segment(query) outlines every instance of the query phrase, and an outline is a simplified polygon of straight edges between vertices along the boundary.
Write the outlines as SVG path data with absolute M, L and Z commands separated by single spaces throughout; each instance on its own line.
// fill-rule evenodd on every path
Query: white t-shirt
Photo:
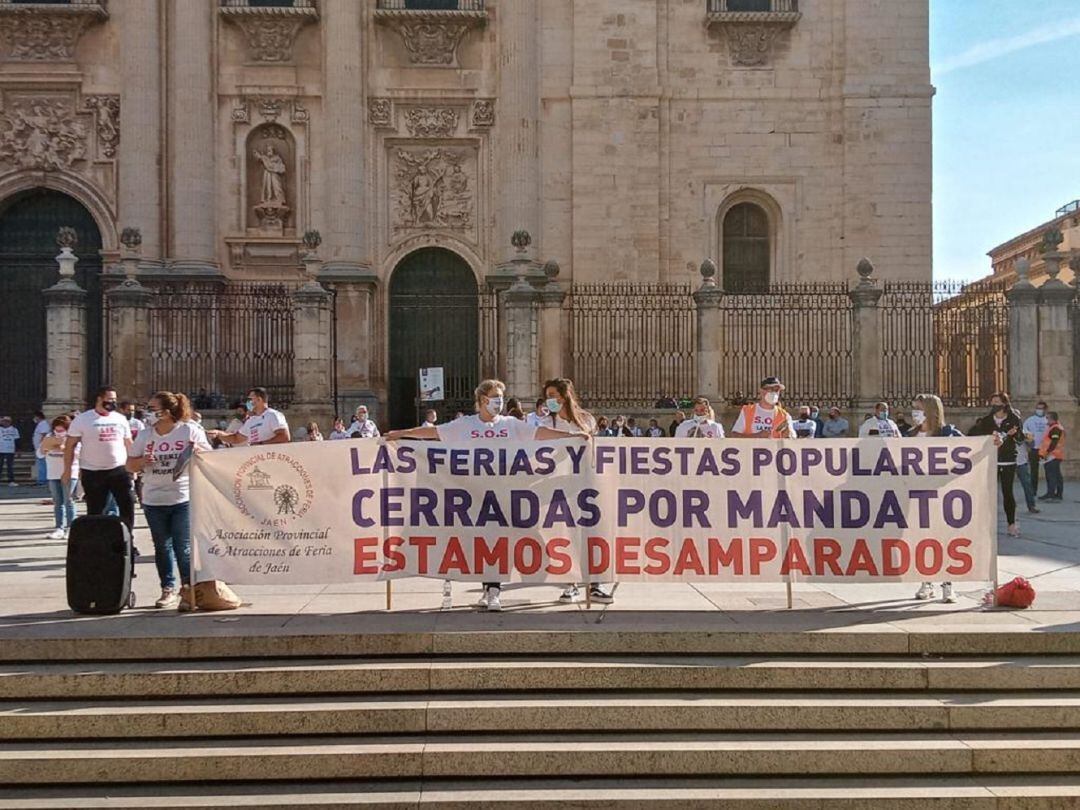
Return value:
M 425 420 L 421 423 L 421 427 L 433 427 L 437 424 L 435 422 L 427 421 L 429 420 Z
M 483 421 L 478 414 L 472 414 L 435 427 L 442 442 L 457 443 L 474 440 L 495 439 L 507 439 L 513 441 L 530 441 L 535 439 L 538 428 L 512 416 L 500 415 L 490 422 Z
M 33 449 L 37 450 L 43 438 L 51 433 L 51 428 L 48 420 L 43 419 L 35 424 L 34 430 L 32 436 Z
M 144 465 L 142 473 L 142 498 L 144 504 L 152 506 L 169 506 L 181 504 L 190 500 L 189 476 L 186 471 L 174 482 L 172 474 L 181 453 L 191 444 L 203 450 L 211 449 L 204 430 L 194 422 L 183 422 L 175 425 L 169 433 L 162 435 L 153 429 L 143 430 L 135 441 L 130 453 L 133 458 L 142 457 L 149 451 L 153 453 L 154 461 Z
M 647 431 L 647 436 L 650 438 L 659 438 L 665 435 L 663 429 L 658 426 L 654 427 L 649 427 Z
M 1022 428 L 1024 433 L 1031 433 L 1033 437 L 1032 445 L 1037 448 L 1041 445 L 1049 426 L 1049 420 L 1044 416 L 1030 415 L 1023 423 Z
M 129 426 L 133 440 L 137 438 L 138 434 L 146 429 L 147 425 L 140 419 L 133 417 L 129 420 Z
M 350 435 L 346 431 L 333 430 L 328 438 L 331 440 L 341 440 L 350 438 Z
M 773 418 L 776 410 L 762 407 L 759 402 L 755 407 L 752 427 L 748 431 L 745 422 L 744 413 L 741 409 L 732 430 L 735 434 L 771 432 L 773 428 Z M 790 415 L 787 421 L 787 438 L 796 438 Z
M 796 420 L 793 424 L 793 428 L 798 438 L 814 438 L 817 430 L 817 423 L 811 418 Z M 801 432 L 806 435 L 800 435 Z
M 83 470 L 97 471 L 114 469 L 125 465 L 127 457 L 126 441 L 131 439 L 131 431 L 127 418 L 115 411 L 101 415 L 93 408 L 77 415 L 68 429 L 68 437 L 81 439 L 80 463 Z
M 547 416 L 537 419 L 535 427 L 543 427 L 561 432 L 578 433 L 585 432 L 591 434 L 596 433 L 596 420 L 587 412 L 578 410 L 577 415 L 583 427 L 569 421 L 558 414 L 553 415 L 549 413 Z
M 63 476 L 65 451 L 63 447 L 57 447 L 42 454 L 40 446 L 37 451 L 37 455 L 46 459 L 46 474 L 47 480 L 60 480 Z M 71 473 L 73 481 L 78 476 L 79 468 L 79 457 L 82 445 L 81 443 L 76 447 L 73 459 Z
M 381 436 L 377 426 L 373 420 L 367 419 L 362 422 L 358 420 L 354 419 L 348 430 L 350 436 L 356 435 L 359 438 L 376 438 Z
M 675 438 L 696 438 L 719 439 L 726 437 L 723 427 L 718 422 L 711 420 L 707 420 L 699 424 L 693 418 L 689 418 L 680 422 L 676 429 Z
M 227 434 L 235 434 L 239 433 L 244 423 L 244 421 L 234 417 L 228 424 L 224 432 Z
M 237 432 L 247 439 L 248 444 L 255 445 L 264 443 L 273 437 L 278 430 L 285 429 L 286 437 L 291 438 L 287 421 L 281 412 L 268 407 L 260 416 L 252 412 Z
M 899 429 L 893 420 L 889 419 L 880 419 L 875 417 L 864 421 L 860 427 L 859 434 L 859 438 L 872 437 L 870 432 L 874 430 L 878 431 L 875 437 L 888 438 L 899 438 L 901 434 Z
M 550 418 L 547 413 L 541 414 L 536 411 L 526 414 L 526 423 L 536 427 L 543 426 L 545 419 L 550 422 Z
M 20 437 L 20 433 L 14 425 L 0 428 L 0 453 L 8 454 L 12 454 L 16 452 L 16 443 Z

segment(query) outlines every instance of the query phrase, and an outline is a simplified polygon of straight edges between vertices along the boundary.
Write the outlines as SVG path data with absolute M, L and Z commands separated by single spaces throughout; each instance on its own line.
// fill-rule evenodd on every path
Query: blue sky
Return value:
M 1080 196 L 1080 0 L 931 0 L 931 52 L 932 80 L 937 89 L 934 106 L 934 276 L 941 279 L 971 279 L 990 273 L 987 250 L 1052 218 L 1056 209 Z

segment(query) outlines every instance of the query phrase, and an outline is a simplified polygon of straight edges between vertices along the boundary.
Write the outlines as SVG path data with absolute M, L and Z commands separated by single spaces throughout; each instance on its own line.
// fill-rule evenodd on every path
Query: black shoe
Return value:
M 1044 501 L 1052 500 L 1053 499 L 1051 495 L 1047 494 L 1038 497 L 1037 500 Z
M 1033 506 L 1029 506 L 1028 508 L 1028 512 L 1032 514 L 1036 514 L 1041 513 L 1039 509 Z

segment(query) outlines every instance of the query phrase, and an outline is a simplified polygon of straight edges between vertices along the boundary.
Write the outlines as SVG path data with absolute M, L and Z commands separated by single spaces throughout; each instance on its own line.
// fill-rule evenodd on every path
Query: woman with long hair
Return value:
M 192 420 L 191 403 L 184 394 L 159 391 L 149 399 L 149 408 L 156 418 L 154 426 L 140 432 L 130 450 L 127 466 L 129 473 L 143 473 L 143 509 L 155 546 L 155 561 L 162 590 L 161 596 L 155 604 L 159 608 L 179 607 L 180 611 L 193 609 L 194 603 L 190 579 L 191 542 L 190 529 L 190 484 L 186 466 L 192 452 L 211 450 L 205 431 Z M 178 568 L 182 588 L 177 592 L 175 572 Z M 178 464 L 183 465 L 177 475 Z
M 475 390 L 475 414 L 458 418 L 448 423 L 433 426 L 391 431 L 385 435 L 388 441 L 403 439 L 421 439 L 460 443 L 481 440 L 502 440 L 518 442 L 537 440 L 547 441 L 570 438 L 574 436 L 587 437 L 587 433 L 579 430 L 563 431 L 544 426 L 538 427 L 506 414 L 505 384 L 500 380 L 489 379 L 481 382 Z M 482 602 L 489 611 L 501 611 L 501 582 L 484 582 Z M 450 595 L 444 590 L 444 599 Z
M 1017 438 L 1022 438 L 1023 429 L 1019 412 L 1013 408 L 1008 394 L 1004 392 L 996 392 L 991 397 L 990 412 L 980 418 L 969 432 L 971 436 L 989 435 L 994 437 L 997 448 L 997 472 L 1008 526 L 1007 531 L 1010 536 L 1019 536 L 1019 528 L 1016 516 L 1016 503 L 1014 493 L 1018 449 Z
M 907 438 L 936 438 L 963 437 L 963 433 L 952 424 L 946 424 L 942 400 L 936 394 L 919 394 L 911 404 L 912 428 Z M 922 581 L 915 598 L 919 600 L 928 600 L 936 598 L 934 583 L 930 581 Z M 953 603 L 957 602 L 952 581 L 944 581 L 942 585 L 942 602 Z

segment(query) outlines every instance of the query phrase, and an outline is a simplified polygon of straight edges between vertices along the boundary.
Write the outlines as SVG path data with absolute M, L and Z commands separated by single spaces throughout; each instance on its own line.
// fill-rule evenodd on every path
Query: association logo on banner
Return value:
M 266 451 L 254 455 L 236 470 L 233 479 L 233 500 L 242 515 L 262 526 L 273 527 L 283 527 L 307 514 L 311 507 L 314 497 L 314 486 L 312 478 L 305 467 L 291 455 L 275 451 Z

